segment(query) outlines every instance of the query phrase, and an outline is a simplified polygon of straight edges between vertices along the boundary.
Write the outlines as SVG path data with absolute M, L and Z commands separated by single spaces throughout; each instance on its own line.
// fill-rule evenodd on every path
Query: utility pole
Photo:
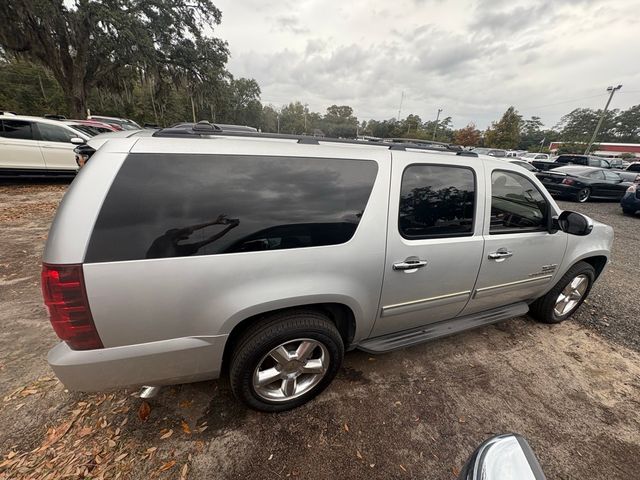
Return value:
M 439 118 L 440 114 L 443 110 L 439 108 L 437 112 L 437 117 L 435 123 L 433 135 L 433 139 L 431 140 L 435 141 Z
M 401 112 L 403 100 L 404 98 L 404 91 L 402 91 L 401 96 L 398 112 L 397 120 L 399 121 L 400 119 Z
M 600 117 L 594 132 L 588 145 L 585 151 L 585 155 L 587 155 L 595 141 L 598 133 L 600 129 L 609 106 L 615 92 L 616 91 L 622 88 L 621 84 L 614 87 L 612 86 L 607 87 L 607 91 L 610 92 L 609 98 Z

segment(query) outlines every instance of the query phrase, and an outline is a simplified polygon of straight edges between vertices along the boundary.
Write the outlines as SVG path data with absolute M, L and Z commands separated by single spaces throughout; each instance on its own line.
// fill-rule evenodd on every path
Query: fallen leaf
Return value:
M 14 458 L 17 454 L 17 452 L 16 451 L 13 451 L 9 452 L 9 453 L 6 458 L 10 460 L 10 459 Z
M 466 421 L 465 417 L 461 417 L 458 419 L 459 423 L 466 423 Z
M 184 464 L 181 470 L 180 479 L 182 480 L 186 480 L 187 478 L 188 471 L 189 469 L 188 464 Z
M 160 472 L 165 471 L 170 469 L 173 468 L 176 463 L 175 459 L 162 465 L 159 469 Z
M 456 467 L 452 467 L 452 472 L 454 476 L 458 477 L 460 473 L 460 469 Z
M 93 428 L 86 426 L 88 427 L 84 427 L 78 431 L 78 436 L 83 437 L 87 436 L 93 433 Z
M 399 466 L 401 470 L 404 470 L 402 471 L 407 472 L 406 468 L 401 464 Z
M 268 459 L 270 462 L 273 458 L 273 454 L 269 454 L 271 455 L 268 457 Z
M 165 439 L 170 438 L 173 433 L 173 431 L 174 430 L 170 429 L 159 438 L 161 439 Z
M 152 453 L 156 451 L 157 449 L 157 447 L 151 447 L 147 449 L 146 450 L 147 453 Z
M 115 458 L 115 460 L 116 462 L 120 461 L 125 458 L 128 454 L 128 452 L 126 452 L 122 454 Z
M 349 427 L 347 423 L 344 423 L 344 430 L 347 432 L 349 432 Z
M 146 421 L 150 414 L 151 410 L 150 406 L 147 401 L 143 401 L 140 405 L 138 412 L 138 415 L 141 421 Z
M 363 457 L 359 450 L 357 450 L 356 453 L 357 458 L 362 459 L 363 459 Z
M 181 422 L 181 427 L 184 433 L 189 434 L 191 434 L 192 433 L 190 428 L 188 424 L 184 420 L 182 421 Z

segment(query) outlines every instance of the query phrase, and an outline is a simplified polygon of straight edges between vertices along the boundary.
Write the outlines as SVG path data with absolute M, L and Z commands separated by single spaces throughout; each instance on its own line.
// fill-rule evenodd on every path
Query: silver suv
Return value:
M 254 134 L 221 134 L 165 129 L 148 136 L 112 138 L 97 151 L 69 188 L 52 226 L 44 255 L 43 290 L 53 327 L 63 341 L 51 350 L 47 359 L 58 377 L 71 390 L 92 391 L 139 385 L 156 386 L 212 379 L 228 374 L 234 396 L 253 408 L 279 412 L 305 403 L 326 388 L 339 370 L 345 350 L 358 349 L 373 353 L 385 352 L 529 313 L 543 322 L 558 323 L 576 311 L 607 264 L 613 237 L 612 228 L 575 212 L 562 212 L 535 176 L 521 167 L 499 160 L 483 159 L 470 152 L 450 152 L 411 145 L 376 144 Z

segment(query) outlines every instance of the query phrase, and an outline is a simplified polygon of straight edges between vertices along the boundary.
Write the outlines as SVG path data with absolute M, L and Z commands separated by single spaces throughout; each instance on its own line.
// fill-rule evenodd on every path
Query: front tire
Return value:
M 253 409 L 268 412 L 280 412 L 297 407 L 307 402 L 324 390 L 331 382 L 340 368 L 344 355 L 344 344 L 336 327 L 329 318 L 319 312 L 304 310 L 280 312 L 258 322 L 247 330 L 240 339 L 233 353 L 230 365 L 230 382 L 232 391 L 235 397 Z
M 536 319 L 544 323 L 548 323 L 553 324 L 562 322 L 571 316 L 579 307 L 587 297 L 595 280 L 595 270 L 593 266 L 585 262 L 579 262 L 572 267 L 567 272 L 547 294 L 540 298 L 530 305 L 530 314 Z
M 589 187 L 585 187 L 578 191 L 576 195 L 576 201 L 580 203 L 584 203 L 588 201 L 591 196 L 591 190 Z

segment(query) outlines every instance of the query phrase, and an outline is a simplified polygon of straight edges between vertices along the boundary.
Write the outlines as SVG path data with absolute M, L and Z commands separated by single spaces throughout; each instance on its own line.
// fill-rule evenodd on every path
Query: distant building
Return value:
M 608 143 L 604 142 L 602 143 L 596 143 L 598 150 L 591 152 L 593 154 L 599 156 L 611 158 L 618 157 L 624 153 L 629 153 L 633 154 L 637 157 L 640 157 L 640 143 Z M 549 149 L 553 152 L 556 152 L 561 145 L 568 142 L 551 142 Z

